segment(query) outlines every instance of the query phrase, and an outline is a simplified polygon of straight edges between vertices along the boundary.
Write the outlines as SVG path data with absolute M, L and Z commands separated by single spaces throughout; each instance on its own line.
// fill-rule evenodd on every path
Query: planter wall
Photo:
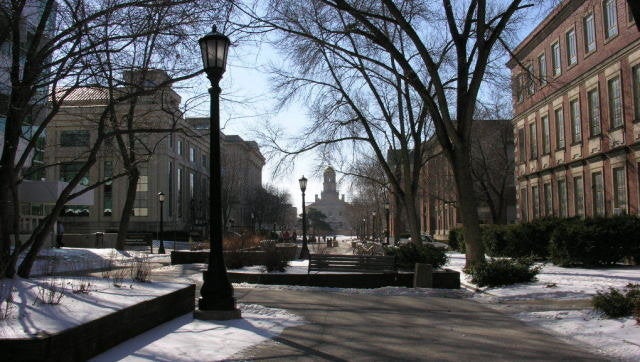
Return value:
M 38 336 L 28 339 L 0 339 L 1 359 L 7 361 L 82 361 L 101 353 L 131 338 L 168 321 L 193 311 L 195 306 L 195 285 L 190 285 L 176 291 L 126 308 L 90 322 L 55 334 Z

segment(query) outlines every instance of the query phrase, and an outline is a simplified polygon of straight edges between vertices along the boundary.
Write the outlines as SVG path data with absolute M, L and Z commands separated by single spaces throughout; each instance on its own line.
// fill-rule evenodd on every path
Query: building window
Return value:
M 578 176 L 573 178 L 574 196 L 574 208 L 576 216 L 584 216 L 584 182 L 582 176 Z
M 113 212 L 113 182 L 110 180 L 105 182 L 103 188 L 103 216 L 111 216 Z M 104 161 L 103 167 L 104 169 L 104 178 L 105 180 L 109 179 L 113 176 L 113 161 Z
M 60 181 L 69 182 L 79 173 L 81 169 L 85 164 L 84 162 L 68 162 L 60 164 Z M 79 183 L 80 185 L 87 186 L 89 185 L 89 177 L 85 174 L 81 179 Z
M 566 33 L 566 45 L 567 59 L 568 65 L 573 65 L 577 63 L 577 52 L 576 41 L 575 30 L 573 29 Z
M 616 0 L 603 0 L 603 13 L 605 32 L 605 36 L 607 39 L 612 37 L 618 34 L 617 17 Z
M 579 102 L 577 99 L 570 101 L 570 112 L 572 132 L 572 142 L 577 143 L 581 142 L 581 124 L 580 113 Z
M 532 66 L 531 64 L 527 66 L 526 73 L 526 87 L 528 94 L 529 95 L 533 95 L 535 92 L 534 71 L 533 64 Z
M 194 147 L 190 147 L 189 150 L 189 158 L 190 162 L 195 163 L 196 161 L 196 151 Z
M 640 122 L 640 63 L 632 68 L 632 79 L 634 109 L 635 120 Z
M 553 205 L 552 200 L 552 196 L 551 183 L 545 183 L 543 186 L 544 201 L 545 215 L 546 216 L 552 216 Z
M 617 128 L 623 126 L 623 119 L 622 98 L 620 84 L 620 78 L 617 76 L 608 81 L 609 103 L 609 114 L 611 122 L 611 128 Z
M 527 221 L 528 219 L 528 214 L 527 216 L 528 211 L 527 206 L 527 191 L 526 187 L 520 190 L 520 209 L 521 217 L 522 221 Z
M 613 175 L 614 197 L 614 214 L 620 213 L 626 210 L 627 197 L 626 192 L 626 173 L 624 167 L 613 168 Z
M 67 131 L 61 131 L 60 138 L 60 145 L 63 147 L 85 147 L 89 146 L 90 138 L 90 134 L 88 130 L 71 130 Z
M 602 173 L 600 172 L 596 172 L 592 174 L 592 184 L 593 206 L 593 210 L 594 216 L 596 215 L 600 216 L 604 215 L 605 211 L 604 189 Z
M 543 140 L 543 154 L 547 154 L 550 153 L 550 136 L 549 121 L 549 117 L 545 115 L 545 116 L 541 117 L 542 127 L 543 137 L 542 142 Z
M 177 210 L 177 214 L 178 218 L 182 218 L 183 214 L 183 194 L 182 196 L 183 188 L 183 175 L 182 177 L 183 172 L 181 168 L 179 167 L 177 168 L 176 187 L 177 185 L 176 191 L 177 189 L 176 196 L 177 200 L 176 204 Z
M 177 142 L 177 147 L 178 155 L 183 155 L 183 141 L 180 139 L 178 139 Z
M 544 53 L 538 57 L 538 76 L 541 87 L 547 84 L 547 70 L 546 57 Z
M 583 19 L 584 37 L 585 53 L 588 53 L 596 49 L 596 44 L 595 25 L 593 12 L 585 17 Z
M 561 61 L 560 46 L 558 42 L 557 42 L 553 44 L 552 44 L 551 48 L 552 54 L 552 65 L 553 75 L 558 77 L 561 73 Z
M 536 128 L 536 124 L 534 123 L 529 126 L 530 130 L 529 139 L 530 137 L 530 159 L 536 159 L 538 155 L 537 141 Z
M 525 140 L 525 132 L 524 128 L 522 128 L 518 130 L 518 152 L 519 162 L 522 163 L 526 161 Z
M 565 130 L 563 112 L 563 108 L 559 108 L 554 110 L 554 114 L 556 125 L 556 141 L 557 149 L 563 149 L 565 146 L 565 138 L 564 134 Z
M 600 106 L 599 103 L 599 93 L 597 89 L 593 89 L 587 92 L 588 111 L 590 134 L 591 137 L 596 136 L 601 134 Z
M 535 219 L 539 218 L 540 214 L 539 205 L 539 191 L 538 186 L 532 186 L 532 198 L 533 218 Z
M 559 216 L 565 218 L 568 216 L 567 207 L 567 194 L 566 181 L 563 179 L 557 181 L 557 190 L 559 210 Z

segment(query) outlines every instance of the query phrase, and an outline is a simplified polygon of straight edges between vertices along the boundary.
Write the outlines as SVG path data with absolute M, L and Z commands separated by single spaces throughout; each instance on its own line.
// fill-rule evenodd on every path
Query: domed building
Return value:
M 323 174 L 323 188 L 320 199 L 316 193 L 315 200 L 312 204 L 308 205 L 308 208 L 312 208 L 322 213 L 326 216 L 326 221 L 331 227 L 335 234 L 351 235 L 352 229 L 350 224 L 348 215 L 350 208 L 350 204 L 344 201 L 344 193 L 340 198 L 336 185 L 336 173 L 332 167 L 328 167 Z

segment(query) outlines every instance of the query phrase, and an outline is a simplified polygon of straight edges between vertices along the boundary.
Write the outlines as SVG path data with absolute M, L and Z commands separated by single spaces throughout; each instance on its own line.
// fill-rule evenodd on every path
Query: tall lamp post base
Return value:
M 202 296 L 198 301 L 198 308 L 194 312 L 194 318 L 202 320 L 224 320 L 237 319 L 241 318 L 241 312 L 236 306 L 236 300 L 233 296 L 233 290 L 230 284 L 226 285 L 214 285 L 215 281 L 222 280 L 226 280 L 226 277 L 216 278 L 212 279 L 208 270 L 203 270 L 203 278 L 204 282 L 200 292 Z

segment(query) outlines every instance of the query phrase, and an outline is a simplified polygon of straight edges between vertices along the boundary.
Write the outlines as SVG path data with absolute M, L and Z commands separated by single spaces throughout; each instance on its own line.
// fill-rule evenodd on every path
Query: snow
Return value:
M 116 360 L 143 361 L 156 360 L 189 361 L 191 356 L 200 360 L 221 360 L 254 345 L 276 336 L 288 327 L 304 324 L 305 320 L 289 311 L 248 304 L 239 304 L 243 316 L 242 320 L 224 321 L 197 321 L 189 314 L 168 322 L 95 357 L 93 361 L 111 361 Z M 462 272 L 461 280 L 469 289 L 454 290 L 418 289 L 391 287 L 372 289 L 329 288 L 274 285 L 234 284 L 235 288 L 263 288 L 283 290 L 322 290 L 333 293 L 383 295 L 405 295 L 419 297 L 467 297 L 489 306 L 530 302 L 549 303 L 549 309 L 558 301 L 586 301 L 598 291 L 610 287 L 622 288 L 629 283 L 640 283 L 640 267 L 625 267 L 606 269 L 562 268 L 545 264 L 535 282 L 499 288 L 478 288 L 470 283 L 467 276 Z M 52 282 L 51 277 L 14 280 L 16 302 L 21 306 L 8 318 L 0 321 L 0 338 L 15 338 L 55 332 L 103 315 L 117 309 L 180 287 L 178 283 L 127 283 L 120 287 L 115 287 L 105 279 L 73 276 L 60 277 L 68 288 L 90 281 L 92 285 L 90 293 L 67 293 L 59 305 L 33 304 L 38 292 L 37 283 Z M 572 343 L 582 345 L 620 360 L 640 360 L 640 327 L 633 318 L 607 319 L 590 309 L 570 309 L 566 310 L 545 310 L 509 312 L 516 318 L 543 328 Z M 58 271 L 79 272 L 86 269 L 97 270 L 111 262 L 124 263 L 147 254 L 117 252 L 111 249 L 84 249 L 65 248 L 44 250 L 37 264 L 37 274 L 43 274 L 54 267 Z M 463 271 L 464 254 L 451 253 L 447 268 Z M 285 273 L 307 274 L 307 261 L 292 261 Z M 154 273 L 160 275 L 178 271 L 181 266 L 165 266 L 154 269 Z M 201 273 L 181 277 L 184 282 L 195 283 L 201 281 Z M 149 257 L 153 263 L 168 263 L 168 256 L 154 254 Z M 260 267 L 246 267 L 234 272 L 261 273 L 265 270 Z M 350 242 L 345 239 L 341 239 L 340 251 L 350 250 Z

